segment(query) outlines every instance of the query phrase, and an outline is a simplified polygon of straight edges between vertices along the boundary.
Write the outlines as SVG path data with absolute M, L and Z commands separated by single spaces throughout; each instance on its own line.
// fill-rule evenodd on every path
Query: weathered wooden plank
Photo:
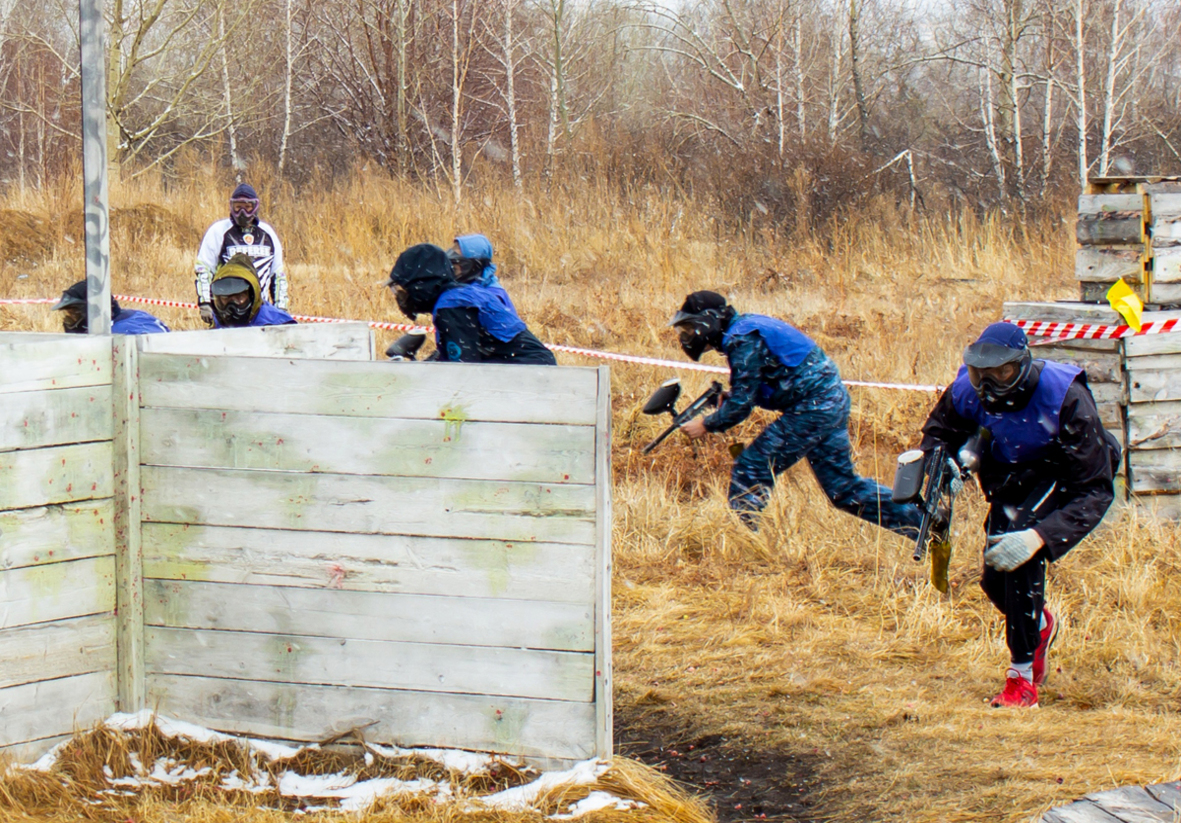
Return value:
M 1058 807 L 1046 813 L 1042 818 L 1043 823 L 1126 823 L 1109 814 L 1088 800 L 1080 800 L 1065 806 Z
M 594 635 L 595 663 L 594 697 L 596 712 L 595 741 L 597 757 L 608 760 L 613 756 L 613 699 L 611 603 L 612 557 L 612 535 L 611 402 L 610 370 L 606 365 L 598 368 L 599 375 L 595 453 L 597 475 L 601 479 L 596 488 L 596 551 Z
M 1143 372 L 1150 371 L 1154 372 L 1158 371 L 1181 370 L 1181 352 L 1176 353 L 1164 353 L 1152 355 L 1147 355 L 1128 358 L 1126 367 L 1129 374 L 1134 377 L 1140 376 Z
M 1181 284 L 1181 246 L 1163 248 L 1153 248 L 1152 253 L 1152 278 L 1155 294 L 1157 286 Z
M 138 351 L 135 336 L 117 340 L 113 346 L 113 386 L 115 401 L 113 408 L 116 589 L 118 641 L 118 704 L 121 711 L 134 712 L 144 707 L 143 689 L 144 677 L 143 569 L 141 544 L 140 411 L 138 396 Z
M 194 722 L 225 732 L 292 740 L 313 741 L 335 738 L 355 729 L 368 741 L 406 746 L 446 747 L 527 756 L 585 759 L 594 756 L 594 707 L 590 703 L 414 692 L 408 691 L 260 683 L 182 676 L 156 675 L 148 677 L 147 700 L 162 712 L 176 714 Z
M 410 477 L 436 477 L 590 484 L 594 482 L 594 428 L 584 426 L 384 419 L 376 418 L 148 408 L 143 410 L 142 459 L 145 464 L 213 468 L 250 469 Z
M 111 381 L 111 336 L 69 335 L 38 335 L 28 334 L 14 335 L 0 334 L 0 393 L 21 392 L 91 386 L 109 385 Z
M 1075 365 L 1086 373 L 1089 384 L 1094 385 L 1100 383 L 1119 383 L 1123 381 L 1122 368 L 1122 356 L 1117 352 L 1099 352 L 1083 349 L 1077 349 L 1068 345 L 1054 344 L 1033 348 L 1034 356 L 1038 358 Z
M 1157 283 L 1153 282 L 1149 302 L 1163 305 L 1174 306 L 1181 304 L 1181 283 Z
M 1106 812 L 1126 823 L 1149 823 L 1154 820 L 1163 823 L 1175 823 L 1175 817 L 1172 807 L 1162 803 L 1148 793 L 1145 788 L 1138 786 L 1128 786 L 1113 790 L 1085 795 L 1090 800 Z
M 412 642 L 350 640 L 294 635 L 151 628 L 145 634 L 146 668 L 152 674 L 191 675 L 268 682 L 391 689 L 591 702 L 594 695 L 594 654 Z
M 1126 403 L 1125 388 L 1121 383 L 1097 383 L 1093 385 L 1089 384 L 1089 388 L 1097 405 L 1101 407 L 1105 404 L 1111 404 L 1122 405 Z
M 109 612 L 114 609 L 114 557 L 105 556 L 52 564 L 19 568 L 0 572 L 0 629 Z
M 135 338 L 140 352 L 177 355 L 285 358 L 304 358 L 373 361 L 372 332 L 365 322 L 349 323 L 324 323 L 174 332 L 168 335 L 145 335 Z
M 1122 347 L 1121 340 L 1101 339 L 1103 340 L 1071 339 L 1061 343 L 1053 342 L 1045 342 L 1053 338 L 1031 337 L 1030 342 L 1031 348 L 1034 357 L 1041 357 L 1040 351 L 1044 348 L 1053 349 L 1059 346 L 1066 346 L 1073 351 L 1077 351 L 1081 353 L 1110 354 L 1120 355 Z
M 1157 800 L 1171 807 L 1175 810 L 1181 809 L 1181 782 L 1173 782 L 1153 785 L 1146 787 L 1147 791 Z
M 1171 449 L 1146 449 L 1137 447 L 1132 449 L 1128 455 L 1128 463 L 1131 473 L 1132 493 L 1171 492 L 1181 491 L 1181 456 Z
M 1151 242 L 1154 247 L 1181 246 L 1181 194 L 1160 192 L 1153 192 L 1149 197 Z
M 111 405 L 111 390 L 109 386 L 88 387 L 15 393 L 6 396 L 0 407 L 0 451 L 16 449 L 30 449 L 59 445 L 108 440 L 112 438 Z
M 593 425 L 596 370 L 587 368 L 439 363 L 370 363 L 335 361 L 272 359 L 263 364 L 256 358 L 212 357 L 185 357 L 144 353 L 141 358 L 141 393 L 144 406 L 183 408 L 214 408 L 224 410 L 443 420 L 455 423 L 474 421 Z
M 590 544 L 594 543 L 594 487 L 428 478 L 387 478 L 270 472 L 144 467 L 142 471 L 143 500 L 142 509 L 145 521 L 359 533 L 377 533 Z
M 1076 226 L 1076 238 L 1081 245 L 1105 245 L 1132 244 L 1142 242 L 1145 234 L 1144 217 L 1144 197 L 1138 194 L 1104 195 L 1084 195 L 1079 197 L 1079 211 Z
M 110 498 L 79 503 L 0 512 L 0 570 L 113 554 L 114 547 L 113 502 Z
M 38 507 L 52 504 L 111 497 L 113 489 L 112 443 L 103 442 L 0 453 L 0 510 Z
M 115 676 L 112 670 L 27 684 L 0 689 L 0 745 L 8 746 L 65 734 L 88 727 L 111 714 L 115 709 Z
M 1108 305 L 1101 305 L 1073 302 L 1004 302 L 1003 307 L 1003 319 L 1008 320 L 1041 320 L 1055 322 L 1070 322 L 1104 324 L 1121 323 L 1119 315 Z
M 1176 369 L 1162 370 L 1133 370 L 1130 358 L 1129 362 L 1128 391 L 1131 404 L 1177 400 L 1181 400 L 1181 370 Z
M 1085 282 L 1079 282 L 1079 299 L 1086 302 L 1107 303 L 1107 294 L 1113 283 Z M 1149 286 L 1144 283 L 1133 283 L 1128 285 L 1142 303 L 1148 303 L 1154 301 Z
M 1181 493 L 1159 493 L 1157 494 L 1140 494 L 1132 497 L 1138 508 L 1148 515 L 1159 519 L 1177 521 L 1181 520 Z
M 114 618 L 106 614 L 0 631 L 0 688 L 38 681 L 101 671 L 114 671 L 116 658 Z
M 593 605 L 537 601 L 409 595 L 256 586 L 148 579 L 145 583 L 145 621 L 150 626 L 254 632 L 349 639 L 541 649 L 560 651 L 594 651 Z
M 586 545 L 433 538 L 409 536 L 283 531 L 147 523 L 142 528 L 144 575 L 152 578 L 358 591 L 540 600 L 590 604 L 594 601 L 595 549 Z
M 1082 247 L 1077 248 L 1075 260 L 1075 278 L 1080 281 L 1104 283 L 1110 284 L 1122 278 L 1129 284 L 1138 284 L 1144 282 L 1144 246 L 1120 247 Z
M 1136 335 L 1124 338 L 1123 342 L 1128 360 L 1128 368 L 1137 369 L 1137 361 L 1144 357 L 1166 354 L 1172 354 L 1181 353 L 1181 333 L 1163 333 L 1165 334 Z

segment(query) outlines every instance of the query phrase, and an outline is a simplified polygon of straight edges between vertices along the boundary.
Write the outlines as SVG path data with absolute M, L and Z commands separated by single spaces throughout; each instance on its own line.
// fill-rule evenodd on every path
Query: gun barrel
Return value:
M 929 469 L 926 488 L 922 500 L 923 516 L 916 542 L 913 557 L 914 561 L 921 562 L 926 554 L 928 538 L 933 521 L 938 514 L 938 506 L 947 470 L 945 450 L 943 446 L 937 446 L 931 453 L 929 460 Z

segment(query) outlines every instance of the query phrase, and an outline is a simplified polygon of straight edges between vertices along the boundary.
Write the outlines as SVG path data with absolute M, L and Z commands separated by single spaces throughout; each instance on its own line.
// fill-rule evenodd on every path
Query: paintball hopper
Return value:
M 658 415 L 666 412 L 676 416 L 675 405 L 680 396 L 682 389 L 679 379 L 673 378 L 663 383 L 650 397 L 641 411 L 647 415 Z
M 899 455 L 892 490 L 892 502 L 903 504 L 917 500 L 921 494 L 924 477 L 924 452 L 918 449 L 912 449 Z
M 424 344 L 426 339 L 426 331 L 422 329 L 415 329 L 399 338 L 387 348 L 386 354 L 390 361 L 412 361 L 416 359 L 415 355 Z

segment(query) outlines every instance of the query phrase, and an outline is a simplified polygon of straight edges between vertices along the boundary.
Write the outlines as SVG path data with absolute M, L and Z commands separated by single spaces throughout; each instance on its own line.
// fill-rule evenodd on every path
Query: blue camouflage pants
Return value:
M 729 492 L 730 505 L 752 529 L 757 527 L 756 514 L 765 507 L 776 477 L 805 457 L 828 499 L 839 509 L 912 539 L 916 538 L 922 516 L 917 504 L 895 504 L 891 498 L 891 490 L 876 482 L 858 475 L 853 465 L 847 425 L 850 405 L 848 393 L 842 387 L 825 400 L 809 402 L 785 412 L 765 429 L 741 454 L 733 467 Z

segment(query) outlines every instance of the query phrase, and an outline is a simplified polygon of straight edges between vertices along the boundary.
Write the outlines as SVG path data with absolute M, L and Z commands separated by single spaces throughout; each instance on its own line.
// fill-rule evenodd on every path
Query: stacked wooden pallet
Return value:
M 1076 279 L 1080 282 L 1080 299 L 1086 302 L 1103 302 L 1108 289 L 1121 277 L 1147 306 L 1166 307 L 1181 305 L 1181 179 L 1159 177 L 1119 177 L 1115 178 L 1093 178 L 1079 199 L 1076 228 L 1077 248 L 1075 266 Z
M 1074 364 L 1086 373 L 1088 384 L 1095 399 L 1103 424 L 1119 441 L 1122 447 L 1126 444 L 1125 395 L 1123 363 L 1124 357 L 1122 340 L 1069 340 L 1047 343 L 1032 339 L 1034 357 Z M 1035 320 L 1110 325 L 1117 325 L 1123 322 L 1110 306 L 1085 303 L 1008 302 L 1004 304 L 1004 320 Z
M 1181 520 L 1181 334 L 1131 336 L 1120 340 L 1066 340 L 1048 343 L 1033 342 L 1036 357 L 1072 363 L 1085 371 L 1104 426 L 1115 435 L 1125 450 L 1120 473 L 1126 481 L 1126 493 L 1163 516 Z M 1081 303 L 1005 303 L 1005 320 L 1039 320 L 1111 325 L 1123 323 L 1115 312 L 1107 306 Z M 1181 310 L 1153 310 L 1144 312 L 1144 322 L 1181 318 Z

